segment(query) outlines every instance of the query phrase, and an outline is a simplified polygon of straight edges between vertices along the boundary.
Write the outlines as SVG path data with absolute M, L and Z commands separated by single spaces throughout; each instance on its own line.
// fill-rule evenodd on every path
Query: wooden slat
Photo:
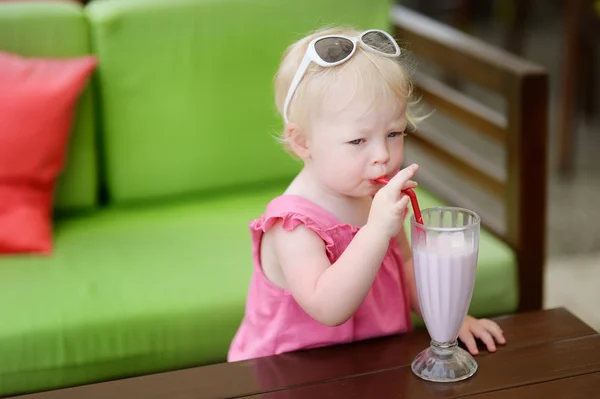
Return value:
M 429 344 L 429 337 L 424 330 L 413 333 L 361 342 L 349 345 L 336 346 L 234 363 L 225 363 L 110 382 L 23 396 L 18 399 L 127 399 L 132 398 L 161 399 L 200 399 L 234 397 L 254 394 L 355 376 L 409 365 L 417 354 Z M 500 350 L 509 350 L 526 347 L 556 340 L 592 335 L 597 333 L 563 307 L 545 311 L 519 314 L 496 318 L 507 339 L 507 345 Z M 498 356 L 482 351 L 478 359 Z
M 483 206 L 477 195 L 482 193 L 473 193 L 473 187 L 462 187 L 449 181 L 443 177 L 439 171 L 431 170 L 425 167 L 419 168 L 418 179 L 420 185 L 427 188 L 442 199 L 447 203 L 454 206 L 458 206 L 472 210 L 479 214 L 481 221 L 483 227 L 497 238 L 510 246 L 510 243 L 506 241 L 506 229 L 504 221 L 505 209 L 501 206 L 496 206 L 489 201 Z M 407 161 L 413 162 L 412 157 L 407 157 Z
M 479 133 L 484 135 L 499 143 L 504 144 L 506 140 L 506 131 L 507 124 L 506 119 L 503 115 L 443 83 L 435 79 L 422 74 L 416 74 L 415 79 L 419 89 L 422 98 L 436 109 L 442 109 L 456 119 L 475 129 Z
M 322 399 L 339 398 L 349 399 L 376 398 L 394 398 L 449 399 L 490 392 L 531 384 L 536 384 L 579 375 L 600 372 L 600 335 L 596 335 L 546 343 L 512 350 L 502 350 L 490 356 L 476 358 L 479 366 L 476 375 L 467 381 L 450 384 L 439 384 L 422 381 L 414 375 L 408 366 L 326 383 L 252 396 L 250 398 L 276 399 L 281 398 L 291 399 L 300 398 Z
M 544 69 L 535 64 L 518 57 L 482 41 L 402 6 L 396 5 L 390 10 L 390 18 L 396 29 L 395 34 L 400 43 L 409 42 L 409 49 L 420 58 L 425 58 L 440 66 L 452 71 L 492 90 L 502 93 L 506 93 L 507 85 L 521 77 L 528 74 L 545 74 Z
M 503 330 L 508 343 L 508 347 L 514 349 L 526 346 L 536 345 L 541 343 L 593 335 L 597 335 L 598 332 L 564 308 L 556 308 L 543 311 L 525 312 L 493 318 Z
M 467 399 L 524 399 L 547 398 L 589 399 L 598 397 L 600 392 L 600 373 L 593 373 L 556 380 L 549 382 L 504 390 L 469 396 L 465 397 Z
M 425 150 L 441 162 L 445 163 L 448 167 L 454 169 L 461 174 L 486 190 L 500 198 L 504 198 L 506 193 L 505 186 L 502 181 L 486 172 L 482 171 L 481 165 L 478 166 L 473 164 L 473 154 L 469 152 L 460 150 L 458 147 L 454 149 L 456 153 L 452 153 L 448 151 L 435 141 L 429 138 L 430 134 L 423 128 L 419 128 L 417 132 L 411 134 L 409 140 L 414 144 Z
M 506 180 L 507 176 L 506 168 L 504 163 L 505 159 L 505 151 L 501 148 L 478 137 L 473 137 L 472 133 L 456 129 L 453 121 L 446 117 L 442 117 L 436 120 L 432 116 L 432 120 L 423 121 L 418 126 L 418 133 L 432 142 L 445 151 L 460 157 L 466 157 L 465 161 L 475 167 L 486 175 L 503 184 Z M 408 135 L 406 143 L 409 144 L 412 136 Z M 505 202 L 505 197 L 501 199 Z M 477 147 L 476 151 L 473 147 Z

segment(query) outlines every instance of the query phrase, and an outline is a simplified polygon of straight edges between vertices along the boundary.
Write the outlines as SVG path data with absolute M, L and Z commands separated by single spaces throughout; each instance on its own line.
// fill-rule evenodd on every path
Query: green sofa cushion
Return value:
M 274 192 L 266 192 L 258 195 L 132 210 L 127 209 L 100 211 L 88 216 L 61 220 L 57 223 L 55 253 L 52 258 L 0 258 L 1 303 L 12 304 L 3 311 L 0 329 L 0 395 L 60 387 L 224 360 L 228 346 L 241 319 L 251 268 L 250 239 L 247 222 L 258 215 Z
M 88 216 L 61 220 L 56 226 L 56 253 L 52 258 L 20 257 L 0 259 L 0 279 L 4 284 L 0 294 L 0 303 L 5 304 L 0 321 L 0 396 L 80 384 L 185 367 L 225 360 L 229 344 L 242 318 L 249 280 L 252 270 L 251 244 L 248 222 L 260 215 L 268 201 L 282 191 L 282 186 L 231 196 L 130 209 L 126 207 L 100 211 Z M 488 234 L 482 233 L 481 253 L 472 310 L 477 316 L 509 313 L 515 310 L 516 287 L 513 258 L 503 244 Z M 423 208 L 436 202 L 423 190 L 418 191 Z
M 89 43 L 87 22 L 80 6 L 76 4 L 56 2 L 40 3 L 0 3 L 0 51 L 14 52 L 25 56 L 50 57 L 71 57 L 89 54 Z M 55 208 L 60 211 L 91 208 L 97 204 L 98 173 L 92 93 L 92 88 L 89 83 L 78 103 L 66 164 L 66 172 L 60 177 Z
M 516 312 L 518 305 L 518 268 L 515 252 L 506 244 L 494 236 L 482 226 L 480 233 L 480 248 L 475 287 L 469 312 L 472 316 L 481 317 Z M 424 209 L 449 205 L 429 191 L 419 187 L 415 190 L 420 208 Z M 412 316 L 416 327 L 420 328 L 424 327 L 424 322 L 420 317 Z M 406 218 L 405 223 L 405 229 L 410 239 L 410 218 Z
M 91 24 L 93 48 L 102 59 L 97 72 L 102 86 L 103 132 L 107 173 L 108 194 L 115 203 L 181 195 L 241 184 L 290 178 L 299 168 L 299 163 L 288 157 L 274 137 L 282 129 L 273 100 L 273 78 L 285 48 L 308 32 L 326 24 L 346 23 L 370 28 L 387 26 L 390 1 L 308 0 L 304 1 L 182 0 L 94 1 L 85 8 Z

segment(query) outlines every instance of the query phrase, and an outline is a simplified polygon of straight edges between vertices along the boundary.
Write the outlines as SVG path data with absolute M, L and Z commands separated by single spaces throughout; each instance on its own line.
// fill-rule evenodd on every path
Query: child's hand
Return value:
M 495 352 L 496 348 L 495 342 L 502 344 L 506 343 L 503 332 L 496 322 L 486 319 L 476 319 L 467 315 L 459 333 L 459 338 L 466 346 L 469 351 L 472 355 L 477 355 L 478 351 L 475 338 L 479 338 L 487 347 L 488 351 Z
M 385 233 L 390 238 L 396 236 L 401 230 L 403 223 L 404 213 L 409 201 L 409 197 L 401 192 L 403 189 L 416 187 L 416 183 L 410 180 L 414 175 L 418 169 L 418 165 L 413 164 L 397 173 L 394 177 L 390 179 L 389 183 L 380 189 L 373 198 L 370 212 L 367 224 L 374 227 L 375 230 Z

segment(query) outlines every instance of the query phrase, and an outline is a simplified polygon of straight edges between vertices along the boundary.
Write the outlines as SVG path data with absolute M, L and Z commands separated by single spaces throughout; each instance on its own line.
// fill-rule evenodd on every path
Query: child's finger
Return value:
M 464 343 L 468 350 L 472 355 L 476 355 L 478 354 L 478 350 L 476 342 L 473 335 L 470 331 L 467 330 L 467 331 L 461 334 L 460 338 L 463 343 Z
M 495 352 L 496 348 L 494 340 L 492 336 L 483 326 L 479 326 L 475 331 L 473 331 L 474 335 L 482 341 L 490 352 Z
M 394 176 L 390 179 L 388 184 L 386 185 L 385 189 L 392 190 L 396 192 L 400 191 L 404 186 L 414 175 L 418 169 L 418 164 L 413 164 L 401 170 Z
M 404 210 L 408 205 L 410 198 L 406 195 L 403 194 L 400 199 L 394 206 L 394 210 L 397 214 L 402 215 L 404 211 Z
M 498 324 L 490 320 L 486 319 L 479 319 L 480 322 L 489 333 L 493 336 L 497 343 L 504 344 L 506 343 L 506 341 L 502 330 Z
M 418 183 L 412 180 L 410 180 L 406 182 L 402 189 L 414 188 L 418 187 Z

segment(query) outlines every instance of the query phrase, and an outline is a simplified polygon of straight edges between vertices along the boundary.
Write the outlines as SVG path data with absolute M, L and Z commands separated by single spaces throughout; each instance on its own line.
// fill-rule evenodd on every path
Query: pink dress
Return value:
M 328 258 L 332 264 L 337 260 L 349 244 L 359 228 L 348 224 L 343 224 L 331 213 L 308 199 L 293 195 L 285 195 L 274 198 L 268 205 L 264 215 L 250 223 L 254 267 L 249 289 L 244 317 L 231 345 L 228 355 L 229 362 L 349 342 L 410 331 L 412 327 L 408 295 L 405 289 L 402 261 L 397 243 L 392 239 L 380 269 L 366 298 L 352 317 L 342 325 L 330 327 L 313 320 L 297 303 L 289 291 L 277 287 L 264 276 L 260 263 L 260 246 L 262 235 L 280 219 L 285 230 L 292 230 L 301 224 L 315 233 L 324 241 Z

